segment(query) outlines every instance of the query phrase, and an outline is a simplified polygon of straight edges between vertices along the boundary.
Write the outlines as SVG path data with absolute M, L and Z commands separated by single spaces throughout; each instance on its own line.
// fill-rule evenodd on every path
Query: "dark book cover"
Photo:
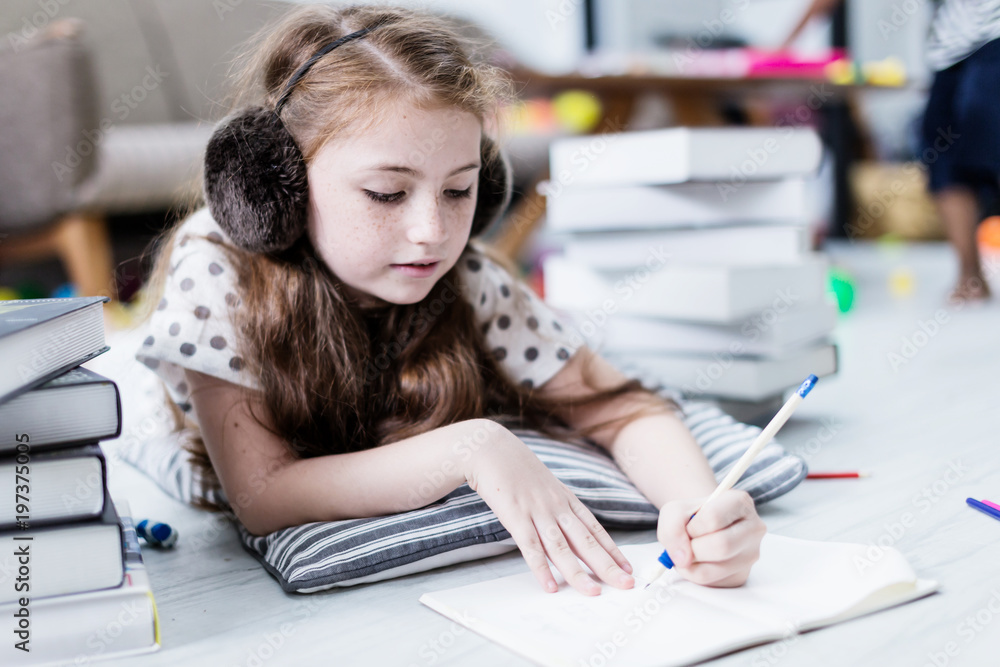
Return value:
M 13 427 L 14 431 L 0 432 L 0 456 L 15 451 L 17 443 L 14 437 L 14 433 L 27 433 L 32 439 L 30 445 L 49 448 L 70 446 L 86 442 L 113 439 L 121 434 L 122 422 L 121 395 L 117 384 L 112 380 L 84 367 L 75 367 L 8 401 L 0 404 L 0 423 L 7 428 Z M 110 386 L 113 394 L 115 418 L 113 429 L 73 429 L 72 408 L 66 401 L 63 389 L 102 384 Z M 36 415 L 40 413 L 51 416 L 46 418 L 44 424 L 38 424 L 35 419 L 24 417 L 29 411 L 21 406 L 29 400 L 36 406 L 30 413 Z M 60 429 L 70 430 L 71 434 L 52 435 Z M 44 409 L 37 408 L 39 398 L 44 402 Z M 109 407 L 102 400 L 101 407 Z
M 72 297 L 70 298 L 30 299 L 0 301 L 0 344 L 4 337 L 76 311 L 94 303 L 110 301 L 109 297 Z

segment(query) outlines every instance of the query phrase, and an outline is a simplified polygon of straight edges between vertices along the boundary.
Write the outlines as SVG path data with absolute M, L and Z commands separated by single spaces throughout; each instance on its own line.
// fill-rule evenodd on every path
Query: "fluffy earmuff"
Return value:
M 481 165 L 478 182 L 478 195 L 470 235 L 474 237 L 481 234 L 500 216 L 511 200 L 512 192 L 512 171 L 508 160 L 492 139 L 483 134 L 481 144 Z
M 308 189 L 306 165 L 299 148 L 274 110 L 255 106 L 223 121 L 214 132 L 206 147 L 204 185 L 207 204 L 214 219 L 237 246 L 255 252 L 273 252 L 287 249 L 304 233 L 307 219 Z

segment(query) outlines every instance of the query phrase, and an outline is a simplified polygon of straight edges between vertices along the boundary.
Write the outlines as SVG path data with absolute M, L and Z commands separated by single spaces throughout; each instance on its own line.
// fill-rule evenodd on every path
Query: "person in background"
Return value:
M 990 297 L 989 285 L 983 272 L 976 241 L 976 228 L 984 217 L 985 203 L 1000 195 L 1000 110 L 996 103 L 996 92 L 1000 87 L 1000 0 L 944 0 L 937 3 L 926 43 L 926 58 L 934 76 L 923 118 L 921 136 L 921 154 L 928 170 L 928 187 L 959 261 L 959 277 L 950 297 L 954 300 L 984 300 Z M 840 0 L 814 0 L 805 14 L 785 41 L 786 48 L 813 17 L 827 13 L 840 4 Z

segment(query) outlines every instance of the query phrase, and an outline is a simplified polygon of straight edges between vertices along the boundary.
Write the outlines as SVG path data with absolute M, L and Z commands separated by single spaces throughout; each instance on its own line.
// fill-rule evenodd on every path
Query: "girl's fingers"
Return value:
M 545 550 L 534 527 L 529 523 L 525 529 L 516 528 L 502 521 L 501 523 L 507 528 L 519 549 L 524 559 L 542 587 L 547 592 L 556 592 L 558 588 L 549 566 Z
M 614 542 L 610 535 L 591 512 L 580 502 L 570 503 L 574 512 L 588 532 L 598 543 L 605 553 L 609 554 L 616 564 L 626 573 L 631 575 L 633 571 L 631 564 Z
M 657 539 L 663 546 L 676 566 L 683 567 L 692 562 L 692 554 L 691 541 L 687 528 L 688 522 L 692 514 L 697 508 L 697 502 L 674 502 L 668 503 L 661 508 L 657 528 Z
M 735 559 L 746 553 L 759 554 L 759 547 L 760 541 L 766 529 L 763 523 L 742 519 L 719 531 L 692 539 L 691 544 L 695 562 L 723 562 Z
M 558 524 L 550 519 L 542 517 L 535 519 L 535 525 L 542 543 L 548 556 L 569 584 L 584 595 L 592 596 L 600 594 L 600 587 L 583 568 L 572 547 Z
M 748 577 L 752 563 L 726 563 L 698 562 L 683 569 L 682 573 L 685 579 L 703 586 L 724 587 L 731 587 L 743 585 Z
M 743 519 L 756 516 L 756 511 L 753 500 L 745 491 L 730 490 L 722 494 L 712 502 L 707 504 L 692 518 L 687 526 L 687 533 L 691 538 L 695 538 L 719 531 Z

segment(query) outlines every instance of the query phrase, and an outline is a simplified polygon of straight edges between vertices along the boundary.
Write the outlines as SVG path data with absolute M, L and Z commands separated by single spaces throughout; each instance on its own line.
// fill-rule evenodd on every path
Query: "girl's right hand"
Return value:
M 618 588 L 627 589 L 634 585 L 631 565 L 595 517 L 566 486 L 555 477 L 525 444 L 508 430 L 494 424 L 488 442 L 479 448 L 466 465 L 466 480 L 494 512 L 511 535 L 544 590 L 554 592 L 558 589 L 545 557 L 552 561 L 568 583 L 585 595 L 599 595 L 600 587 L 580 564 L 580 559 L 605 582 Z

